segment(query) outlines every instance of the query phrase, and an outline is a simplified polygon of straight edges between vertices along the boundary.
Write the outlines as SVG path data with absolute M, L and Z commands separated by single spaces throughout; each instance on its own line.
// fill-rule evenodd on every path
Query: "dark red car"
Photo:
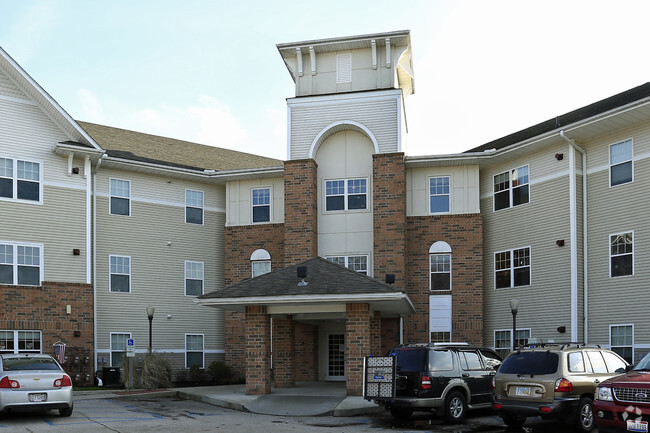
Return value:
M 625 431 L 640 432 L 648 432 L 650 417 L 650 352 L 628 372 L 604 381 L 597 387 L 593 404 L 595 419 L 599 432 Z

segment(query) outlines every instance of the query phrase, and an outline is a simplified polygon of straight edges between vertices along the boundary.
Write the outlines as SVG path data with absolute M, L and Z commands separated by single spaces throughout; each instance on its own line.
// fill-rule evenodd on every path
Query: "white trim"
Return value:
M 329 302 L 340 303 L 372 302 L 381 301 L 390 301 L 403 300 L 412 308 L 414 307 L 406 294 L 402 292 L 392 292 L 390 293 L 348 294 L 335 294 L 331 295 L 325 294 L 303 295 L 284 295 L 271 297 L 263 296 L 228 298 L 196 298 L 194 302 L 204 305 L 265 305 L 288 304 L 313 303 L 325 303 Z
M 263 249 L 257 249 L 251 254 L 250 259 L 252 261 L 256 261 L 271 260 L 271 257 L 267 250 Z
M 93 178 L 90 174 L 92 168 L 92 164 L 89 157 L 84 158 L 84 173 L 86 181 L 86 190 L 85 188 L 86 196 L 86 228 L 85 232 L 86 236 L 86 245 L 85 249 L 86 265 L 86 284 L 92 284 L 92 256 L 91 252 L 92 246 L 92 206 L 93 198 L 92 194 Z
M 577 228 L 577 185 L 575 163 L 576 165 L 576 152 L 574 146 L 569 146 L 569 188 L 570 200 L 569 205 L 570 221 L 570 261 L 571 265 L 570 270 L 570 311 L 571 333 L 571 341 L 578 341 L 578 251 Z M 585 202 L 582 206 L 586 206 Z
M 609 279 L 616 278 L 621 278 L 630 277 L 635 275 L 635 241 L 634 230 L 630 230 L 614 233 L 610 233 L 608 236 L 608 270 L 609 268 L 608 277 Z M 632 238 L 632 272 L 630 275 L 612 276 L 612 266 L 611 268 L 612 261 L 611 244 L 613 236 L 624 235 L 631 232 Z M 627 255 L 629 253 L 616 255 L 616 257 Z
M 341 93 L 324 95 L 310 96 L 301 96 L 287 99 L 287 104 L 291 106 L 312 105 L 310 106 L 329 105 L 335 105 L 341 101 L 372 101 L 370 102 L 392 100 L 402 97 L 402 89 L 388 89 L 386 90 L 382 90 L 370 92 L 361 92 Z
M 140 203 L 153 204 L 173 207 L 180 208 L 186 208 L 184 203 L 150 199 L 146 198 L 132 196 L 130 200 L 134 203 Z M 204 213 L 209 212 L 226 213 L 226 209 L 221 207 L 214 207 L 204 206 Z M 95 194 L 97 197 L 110 199 L 111 195 L 107 193 L 103 192 L 99 192 Z
M 312 142 L 308 155 L 309 159 L 314 159 L 319 148 L 323 141 L 336 132 L 342 129 L 347 131 L 347 129 L 363 133 L 370 139 L 373 145 L 375 153 L 379 153 L 379 145 L 377 140 L 373 133 L 364 125 L 358 122 L 351 120 L 342 120 L 330 124 L 321 130 L 316 136 Z M 339 128 L 341 127 L 347 127 L 345 128 Z
M 433 243 L 429 249 L 429 254 L 442 253 L 452 253 L 452 249 L 448 243 L 444 241 L 437 241 Z

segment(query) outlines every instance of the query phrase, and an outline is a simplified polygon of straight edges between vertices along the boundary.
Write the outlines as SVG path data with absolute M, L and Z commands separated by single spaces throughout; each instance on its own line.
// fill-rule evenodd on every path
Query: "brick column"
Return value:
M 394 153 L 390 154 L 373 154 L 373 214 L 374 236 L 374 274 L 376 278 L 381 279 L 387 274 L 395 274 L 395 287 L 405 287 L 405 279 L 406 225 L 406 182 L 404 158 L 404 153 Z
M 284 161 L 284 193 L 285 219 L 284 228 L 285 266 L 289 266 L 318 256 L 318 226 L 317 199 L 318 195 L 317 180 L 317 166 L 314 160 L 302 160 Z
M 246 394 L 255 395 L 260 395 L 269 394 L 271 390 L 270 349 L 270 319 L 265 306 L 246 306 L 245 318 L 247 362 L 246 375 Z
M 346 393 L 350 396 L 362 396 L 363 376 L 363 358 L 369 354 L 371 350 L 371 318 L 368 304 L 360 303 L 346 304 Z
M 370 351 L 369 353 L 375 356 L 380 356 L 384 354 L 381 351 L 381 313 L 376 311 L 372 317 L 371 315 L 370 324 Z
M 286 388 L 295 386 L 295 328 L 293 320 L 290 317 L 285 319 L 273 319 L 274 330 L 273 335 L 274 350 L 273 351 L 273 369 L 275 386 L 278 388 Z

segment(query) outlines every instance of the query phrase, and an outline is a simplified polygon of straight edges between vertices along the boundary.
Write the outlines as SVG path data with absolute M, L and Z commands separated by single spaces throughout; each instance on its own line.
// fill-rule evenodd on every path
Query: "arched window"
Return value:
M 441 241 L 437 241 L 429 248 L 430 268 L 430 290 L 451 290 L 451 248 L 448 243 Z
M 264 249 L 256 249 L 252 254 L 250 258 L 251 261 L 252 275 L 253 278 L 271 272 L 271 257 L 269 253 Z

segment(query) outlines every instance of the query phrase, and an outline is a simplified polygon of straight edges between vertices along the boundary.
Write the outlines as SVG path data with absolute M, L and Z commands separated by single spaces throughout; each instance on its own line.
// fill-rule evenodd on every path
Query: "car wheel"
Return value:
M 593 430 L 594 426 L 593 402 L 591 398 L 587 397 L 583 397 L 580 401 L 578 405 L 577 416 L 577 426 L 580 432 L 589 432 Z
M 452 423 L 458 423 L 462 422 L 465 417 L 467 410 L 467 405 L 465 397 L 461 392 L 457 391 L 451 391 L 448 395 L 445 401 L 445 411 L 444 416 L 447 422 Z
M 73 407 L 69 407 L 67 408 L 59 409 L 59 413 L 61 417 L 67 417 L 71 416 L 73 411 Z
M 518 415 L 503 415 L 502 418 L 504 422 L 508 427 L 515 428 L 521 428 L 524 424 L 526 421 L 526 417 Z
M 389 409 L 392 416 L 398 419 L 407 419 L 412 415 L 413 411 L 412 409 L 399 407 L 393 407 Z

